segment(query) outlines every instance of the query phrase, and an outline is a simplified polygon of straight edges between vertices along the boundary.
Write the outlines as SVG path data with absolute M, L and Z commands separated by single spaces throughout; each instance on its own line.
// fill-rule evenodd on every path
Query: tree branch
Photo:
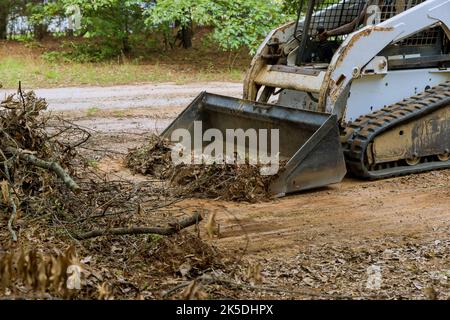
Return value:
M 193 216 L 183 219 L 178 222 L 169 224 L 169 227 L 165 228 L 157 227 L 134 227 L 124 228 L 102 229 L 95 230 L 78 235 L 74 236 L 79 240 L 84 240 L 97 237 L 108 235 L 130 235 L 151 234 L 155 234 L 159 235 L 168 236 L 172 235 L 190 226 L 195 225 L 199 222 L 203 220 L 202 216 L 198 213 L 195 213 Z
M 75 181 L 70 176 L 57 162 L 51 161 L 45 161 L 36 157 L 22 149 L 18 149 L 11 147 L 7 147 L 6 151 L 13 154 L 18 154 L 19 158 L 35 166 L 45 169 L 53 171 L 65 184 L 69 188 L 76 193 L 80 193 L 81 189 Z

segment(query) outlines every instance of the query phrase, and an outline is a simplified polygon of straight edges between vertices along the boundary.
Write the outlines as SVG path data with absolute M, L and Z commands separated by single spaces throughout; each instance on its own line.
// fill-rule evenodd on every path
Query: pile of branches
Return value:
M 119 175 L 105 172 L 92 165 L 90 142 L 91 132 L 71 122 L 48 113 L 46 101 L 37 97 L 33 92 L 24 93 L 19 89 L 18 93 L 10 96 L 0 103 L 0 300 L 2 288 L 11 294 L 31 298 L 37 292 L 54 297 L 106 297 L 103 282 L 113 285 L 116 295 L 132 295 L 121 289 L 128 285 L 119 282 L 123 265 L 117 266 L 118 256 L 132 269 L 147 275 L 151 272 L 160 272 L 164 276 L 173 271 L 161 270 L 161 265 L 166 265 L 170 256 L 174 267 L 186 253 L 182 251 L 186 246 L 181 230 L 198 225 L 203 218 L 203 212 L 194 207 L 188 208 L 174 206 L 180 199 L 172 197 L 165 183 L 148 180 L 128 180 Z M 84 268 L 87 263 L 91 273 L 83 290 L 72 290 L 66 285 L 71 282 L 69 270 L 81 266 L 72 251 L 56 254 L 48 248 L 64 248 L 69 244 L 75 246 L 79 254 L 88 257 L 80 260 Z M 192 251 L 193 260 L 206 253 L 205 267 L 216 256 L 207 250 L 210 246 L 205 244 L 201 251 Z M 155 261 L 164 254 L 165 259 L 160 265 L 142 264 L 144 256 Z M 198 249 L 201 242 L 200 236 L 185 238 L 198 240 L 191 247 Z M 142 274 L 135 273 L 130 277 L 134 283 L 139 283 Z M 174 241 L 181 248 L 175 253 L 171 245 Z M 32 250 L 17 251 L 21 246 Z M 149 255 L 150 249 L 160 250 Z M 95 263 L 83 261 L 92 259 Z M 194 268 L 204 268 L 202 264 Z M 159 246 L 162 242 L 168 246 Z
M 82 235 L 94 229 L 97 233 L 108 234 L 107 230 L 129 224 L 135 213 L 141 211 L 141 204 L 157 194 L 157 199 L 152 199 L 146 210 L 155 212 L 172 201 L 165 190 L 151 182 L 138 183 L 122 179 L 112 180 L 106 174 L 100 172 L 90 165 L 90 159 L 86 159 L 80 151 L 92 135 L 88 131 L 70 122 L 42 112 L 48 108 L 45 100 L 37 98 L 33 92 L 24 93 L 19 89 L 18 94 L 7 97 L 0 105 L 0 181 L 1 189 L 0 210 L 8 216 L 8 228 L 13 240 L 17 241 L 18 237 L 14 223 L 20 216 L 33 217 L 49 216 L 51 222 L 63 225 L 72 238 L 83 238 Z M 162 226 L 174 221 L 162 221 Z M 175 232 L 179 229 L 170 229 L 166 233 Z M 122 235 L 130 230 L 120 229 Z M 138 232 L 145 233 L 145 229 Z
M 155 135 L 151 135 L 149 143 L 136 149 L 130 150 L 125 160 L 125 164 L 133 173 L 148 175 L 169 181 L 177 196 L 190 197 L 210 198 L 220 200 L 257 202 L 267 200 L 271 198 L 269 187 L 275 176 L 267 176 L 261 175 L 261 165 L 245 164 L 218 164 L 208 165 L 204 164 L 186 165 L 182 164 L 176 165 L 172 162 L 171 157 L 172 148 L 170 142 Z
M 269 190 L 269 186 L 273 178 L 272 176 L 264 176 L 260 174 L 260 166 L 248 164 L 219 164 L 207 165 L 204 164 L 200 165 L 178 165 L 171 180 L 171 184 L 177 187 L 180 194 L 198 197 L 203 197 L 221 200 L 254 202 L 266 200 L 272 198 Z
M 64 143 L 57 139 L 62 133 L 66 133 L 70 130 L 61 130 L 54 134 L 49 133 L 47 129 L 49 118 L 40 114 L 48 108 L 45 99 L 40 99 L 32 92 L 24 93 L 19 89 L 18 94 L 10 96 L 0 103 L 0 177 L 2 196 L 0 208 L 3 212 L 10 212 L 8 227 L 14 241 L 17 241 L 17 236 L 13 228 L 13 224 L 19 212 L 26 214 L 45 211 L 52 207 L 62 205 L 58 201 L 60 195 L 71 193 L 76 194 L 82 190 L 72 177 L 71 161 L 74 157 L 76 144 Z M 80 134 L 82 141 L 87 139 L 84 134 Z
M 135 174 L 149 175 L 160 179 L 165 179 L 170 178 L 173 173 L 173 167 L 171 159 L 171 146 L 168 140 L 163 139 L 156 135 L 152 134 L 149 138 L 149 142 L 141 147 L 130 150 L 125 159 L 126 166 Z

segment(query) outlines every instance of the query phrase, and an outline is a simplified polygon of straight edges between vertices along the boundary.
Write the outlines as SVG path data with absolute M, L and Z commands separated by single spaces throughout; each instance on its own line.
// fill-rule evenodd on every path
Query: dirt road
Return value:
M 238 268 L 241 273 L 251 278 L 253 270 L 259 270 L 261 277 L 255 277 L 263 287 L 271 290 L 257 290 L 239 286 L 229 293 L 238 298 L 345 298 L 396 298 L 418 299 L 429 298 L 427 291 L 437 292 L 442 299 L 450 298 L 450 169 L 373 182 L 367 182 L 347 178 L 340 184 L 267 202 L 254 204 L 192 199 L 178 204 L 179 210 L 202 207 L 207 216 L 216 213 L 216 221 L 221 228 L 218 237 L 210 241 L 222 252 L 228 256 L 243 259 Z M 104 134 L 95 136 L 95 145 L 125 152 L 126 146 L 142 144 L 146 136 L 125 134 L 114 136 Z M 127 174 L 122 163 L 123 155 L 100 159 L 101 168 L 120 175 Z M 381 287 L 368 288 L 369 268 L 380 269 Z M 203 222 L 202 227 L 202 238 L 208 239 Z
M 238 83 L 208 82 L 182 85 L 178 85 L 170 83 L 151 85 L 137 85 L 105 87 L 83 87 L 44 89 L 37 89 L 35 91 L 39 97 L 46 98 L 49 104 L 49 110 L 54 111 L 77 111 L 93 109 L 99 110 L 108 109 L 149 108 L 155 108 L 187 106 L 193 99 L 196 96 L 203 91 L 208 91 L 214 93 L 239 97 L 242 93 L 242 84 Z M 0 96 L 2 97 L 6 94 L 14 93 L 14 90 L 0 90 Z
M 242 254 L 249 264 L 262 266 L 263 282 L 269 284 L 280 283 L 292 292 L 299 288 L 309 288 L 335 299 L 335 295 L 368 297 L 374 295 L 385 298 L 426 298 L 425 290 L 431 288 L 439 292 L 442 298 L 449 297 L 448 281 L 450 277 L 450 240 L 450 170 L 446 170 L 374 182 L 359 181 L 348 178 L 341 184 L 269 202 L 255 205 L 206 202 L 204 207 L 217 214 L 221 230 L 217 245 L 237 255 Z M 368 276 L 367 271 L 370 267 L 379 267 L 383 283 L 381 287 L 374 290 L 367 287 Z

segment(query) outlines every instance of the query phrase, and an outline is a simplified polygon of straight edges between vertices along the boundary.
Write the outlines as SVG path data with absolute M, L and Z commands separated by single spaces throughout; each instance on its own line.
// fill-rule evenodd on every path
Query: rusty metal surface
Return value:
M 271 67 L 267 67 L 269 68 L 262 69 L 255 79 L 255 83 L 261 85 L 277 88 L 290 89 L 304 92 L 319 93 L 325 76 L 325 71 L 321 71 L 316 74 L 310 75 L 304 73 L 292 72 L 272 71 Z
M 393 28 L 389 27 L 367 26 L 367 27 L 349 37 L 348 40 L 335 54 L 336 59 L 331 63 L 326 75 L 320 92 L 319 103 L 319 112 L 331 112 L 331 110 L 327 110 L 327 104 L 333 106 L 345 90 L 345 88 L 351 80 L 353 71 L 355 67 L 361 68 L 362 64 L 355 61 L 355 66 L 345 74 L 341 74 L 338 76 L 335 72 L 348 58 L 349 53 L 352 51 L 355 44 L 361 41 L 361 39 L 368 38 L 375 33 L 393 32 Z M 378 52 L 374 53 L 374 57 Z M 369 62 L 370 60 L 365 62 Z
M 335 64 L 335 68 L 338 68 L 346 58 L 348 54 L 351 50 L 355 44 L 363 38 L 368 37 L 370 37 L 372 33 L 377 32 L 390 32 L 394 30 L 394 29 L 395 28 L 391 27 L 368 26 L 367 27 L 356 33 L 353 36 L 349 37 L 349 42 L 339 50 L 338 55 L 338 59 L 337 59 Z
M 333 112 L 334 104 L 339 100 L 351 81 L 353 72 L 356 68 L 360 70 L 377 54 L 392 43 L 400 43 L 404 40 L 416 35 L 424 30 L 433 29 L 439 21 L 443 28 L 447 31 L 449 23 L 448 9 L 450 8 L 450 2 L 446 0 L 428 0 L 416 5 L 412 7 L 407 7 L 405 11 L 392 17 L 385 21 L 373 26 L 367 26 L 359 31 L 355 32 L 347 37 L 340 48 L 331 61 L 329 71 L 326 76 L 319 100 L 319 111 L 326 112 Z M 430 38 L 434 39 L 434 36 L 430 37 L 426 36 L 426 39 Z
M 373 156 L 373 160 L 374 164 L 383 163 L 418 157 L 425 157 L 435 155 L 444 154 L 445 150 L 449 148 L 450 122 L 450 105 L 445 108 L 439 109 L 419 119 L 397 127 L 395 130 L 391 130 L 378 136 L 373 143 L 373 149 L 369 151 Z
M 293 66 L 277 65 L 273 65 L 271 66 L 270 67 L 270 71 L 275 71 L 287 73 L 301 74 L 304 75 L 318 76 L 320 73 L 322 71 L 314 68 L 301 67 Z
M 292 21 L 270 32 L 257 51 L 252 61 L 244 79 L 244 83 L 243 98 L 249 100 L 256 101 L 257 96 L 260 86 L 254 81 L 259 72 L 265 67 L 268 63 L 264 56 L 269 54 L 269 48 L 267 45 L 271 40 L 277 41 L 280 45 L 285 42 L 292 38 L 292 34 L 295 27 L 295 21 Z

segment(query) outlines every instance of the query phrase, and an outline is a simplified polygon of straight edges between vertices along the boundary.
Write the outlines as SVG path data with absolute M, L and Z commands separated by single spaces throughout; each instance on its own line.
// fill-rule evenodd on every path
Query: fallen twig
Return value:
M 131 235 L 150 234 L 154 234 L 166 236 L 169 236 L 174 234 L 185 228 L 198 224 L 203 218 L 198 212 L 192 216 L 184 219 L 178 222 L 169 224 L 169 228 L 153 227 L 132 227 L 124 228 L 102 229 L 95 230 L 78 235 L 74 237 L 80 240 L 84 240 L 101 236 L 110 235 Z
M 35 166 L 45 169 L 53 171 L 65 184 L 69 188 L 76 193 L 80 193 L 81 189 L 75 181 L 70 176 L 57 162 L 51 161 L 46 161 L 38 158 L 22 149 L 18 149 L 11 147 L 7 147 L 6 151 L 13 154 L 18 154 L 19 158 Z
M 8 230 L 10 231 L 12 238 L 14 242 L 17 242 L 17 236 L 13 228 L 13 224 L 16 218 L 17 214 L 17 208 L 13 198 L 12 199 L 11 193 L 9 194 L 10 198 L 9 203 L 11 207 L 12 211 L 11 215 L 8 221 Z

